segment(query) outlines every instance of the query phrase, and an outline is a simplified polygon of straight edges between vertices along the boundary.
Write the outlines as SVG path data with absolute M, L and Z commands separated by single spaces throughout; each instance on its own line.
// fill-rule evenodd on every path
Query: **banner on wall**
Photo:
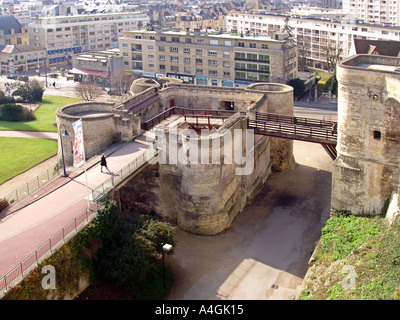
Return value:
M 76 168 L 77 167 L 81 166 L 84 162 L 84 149 L 83 138 L 82 123 L 82 119 L 79 119 L 79 120 L 73 123 L 72 126 L 74 130 L 75 134 L 75 137 L 73 147 L 73 164 Z

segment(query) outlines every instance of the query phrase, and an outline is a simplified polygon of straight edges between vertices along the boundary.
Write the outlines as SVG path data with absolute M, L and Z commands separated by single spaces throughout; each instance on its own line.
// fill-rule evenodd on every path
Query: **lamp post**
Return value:
M 162 256 L 163 272 L 163 281 L 164 291 L 166 288 L 165 271 L 164 256 L 164 252 L 168 253 L 169 252 L 172 250 L 172 245 L 168 244 L 162 244 Z
M 60 124 L 58 128 L 59 135 L 60 139 L 61 149 L 63 165 L 63 176 L 66 177 L 68 176 L 66 170 L 65 161 L 63 145 L 63 141 L 62 137 L 65 136 L 69 136 L 69 134 L 64 124 Z M 62 129 L 61 131 L 62 126 L 64 128 L 64 132 L 62 134 Z M 52 124 L 57 127 L 57 124 L 55 123 Z

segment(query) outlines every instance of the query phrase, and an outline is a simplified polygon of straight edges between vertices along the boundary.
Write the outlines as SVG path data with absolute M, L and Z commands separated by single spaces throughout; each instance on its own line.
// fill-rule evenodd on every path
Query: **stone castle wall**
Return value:
M 161 216 L 176 223 L 184 230 L 195 234 L 206 235 L 212 235 L 220 233 L 229 228 L 237 214 L 241 212 L 247 203 L 252 200 L 261 188 L 270 173 L 269 148 L 269 137 L 262 137 L 256 144 L 253 153 L 248 153 L 248 157 L 255 160 L 248 175 L 239 175 L 237 170 L 241 166 L 236 163 L 232 148 L 232 162 L 226 157 L 225 146 L 229 140 L 225 140 L 225 135 L 231 135 L 234 145 L 238 145 L 234 138 L 234 130 L 241 129 L 241 136 L 242 154 L 247 155 L 244 151 L 245 146 L 247 123 L 246 117 L 237 114 L 229 119 L 218 131 L 223 137 L 218 144 L 209 143 L 208 146 L 202 148 L 201 140 L 206 138 L 192 138 L 188 141 L 183 131 L 177 134 L 168 132 L 166 141 L 170 140 L 170 135 L 175 134 L 178 142 L 178 148 L 182 148 L 185 143 L 196 144 L 200 150 L 198 164 L 192 162 L 186 163 L 179 161 L 175 164 L 169 164 L 170 159 L 165 155 L 168 163 L 159 165 L 160 183 L 160 199 L 157 211 Z M 165 157 L 162 153 L 168 150 L 168 154 L 173 148 L 171 144 L 167 143 L 160 147 L 160 158 Z M 200 159 L 206 150 L 210 164 L 201 163 Z M 215 152 L 219 155 L 217 164 L 212 162 L 211 156 Z
M 400 93 L 398 89 L 400 85 L 400 73 L 394 72 L 390 65 L 395 66 L 398 59 L 392 59 L 387 57 L 365 56 L 362 55 L 347 59 L 338 67 L 337 75 L 339 86 L 338 115 L 338 141 L 337 148 L 338 156 L 334 164 L 332 195 L 332 208 L 336 210 L 346 210 L 359 215 L 371 215 L 384 214 L 387 208 L 393 192 L 399 184 L 400 170 Z

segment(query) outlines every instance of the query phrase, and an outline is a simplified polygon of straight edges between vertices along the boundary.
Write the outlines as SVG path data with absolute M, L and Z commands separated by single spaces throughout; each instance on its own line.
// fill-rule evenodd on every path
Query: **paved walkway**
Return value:
M 43 195 L 43 190 L 31 195 L 31 203 L 10 214 L 5 211 L 0 219 L 0 277 L 4 275 L 77 216 L 87 208 L 86 176 L 82 167 L 78 168 L 68 167 L 67 171 L 70 177 L 58 177 Z M 104 151 L 107 156 L 110 172 L 117 172 L 136 158 L 142 155 L 151 144 L 144 135 L 131 142 L 114 145 Z M 108 173 L 101 173 L 99 165 L 100 157 L 98 154 L 86 163 L 88 186 L 89 192 L 107 180 L 112 175 Z
M 0 137 L 9 137 L 28 138 L 36 138 L 51 139 L 55 139 L 59 138 L 57 133 L 49 132 L 43 132 L 23 131 L 0 131 Z

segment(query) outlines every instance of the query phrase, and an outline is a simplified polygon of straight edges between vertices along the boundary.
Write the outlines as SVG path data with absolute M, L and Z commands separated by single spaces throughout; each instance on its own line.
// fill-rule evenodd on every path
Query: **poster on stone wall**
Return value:
M 81 166 L 84 162 L 84 147 L 83 140 L 82 123 L 82 119 L 79 119 L 79 120 L 73 123 L 72 126 L 74 130 L 75 134 L 75 137 L 73 147 L 73 164 L 76 168 L 77 167 Z

